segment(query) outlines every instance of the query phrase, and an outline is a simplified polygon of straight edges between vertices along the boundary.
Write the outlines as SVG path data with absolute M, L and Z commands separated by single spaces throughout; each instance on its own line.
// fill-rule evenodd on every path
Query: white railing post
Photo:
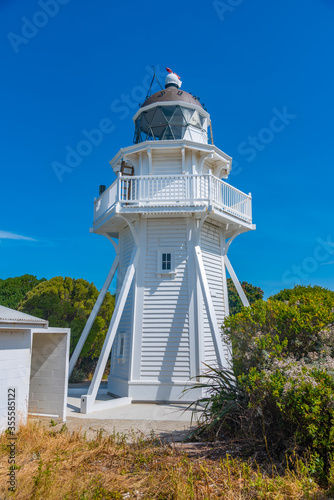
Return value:
M 109 206 L 111 206 L 113 201 L 112 199 L 112 195 L 113 193 L 111 189 L 109 189 L 108 192 L 108 202 Z M 117 195 L 116 196 L 117 198 Z
M 121 200 L 121 174 L 122 173 L 118 172 L 117 177 L 117 188 L 116 203 L 120 202 Z
M 212 205 L 212 177 L 211 170 L 208 175 L 208 197 L 209 205 Z
M 251 193 L 248 194 L 247 205 L 247 215 L 250 221 L 252 220 L 252 197 Z

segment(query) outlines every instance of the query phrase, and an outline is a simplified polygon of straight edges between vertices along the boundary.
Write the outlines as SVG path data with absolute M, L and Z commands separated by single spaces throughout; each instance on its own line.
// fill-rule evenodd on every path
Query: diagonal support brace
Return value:
M 118 267 L 119 261 L 119 257 L 117 254 L 110 270 L 90 315 L 84 328 L 74 351 L 69 362 L 69 377 L 71 376 L 72 372 L 81 352 L 92 327 L 96 317 L 99 311 L 112 280 Z
M 223 350 L 222 340 L 219 332 L 218 323 L 214 309 L 206 274 L 203 261 L 201 249 L 199 245 L 196 245 L 194 249 L 196 266 L 202 291 L 202 293 L 206 309 L 213 341 L 217 358 L 218 364 L 221 366 L 226 366 L 226 362 Z
M 115 308 L 101 352 L 94 374 L 93 378 L 89 387 L 87 395 L 83 395 L 81 398 L 81 413 L 89 413 L 93 411 L 93 408 L 96 397 L 108 359 L 115 337 L 117 330 L 131 286 L 137 265 L 140 251 L 138 246 L 135 246 L 132 252 L 129 264 L 127 270 L 118 298 Z
M 249 307 L 250 305 L 248 300 L 244 292 L 232 266 L 226 254 L 224 257 L 225 264 L 228 271 L 236 288 L 242 302 L 245 307 Z

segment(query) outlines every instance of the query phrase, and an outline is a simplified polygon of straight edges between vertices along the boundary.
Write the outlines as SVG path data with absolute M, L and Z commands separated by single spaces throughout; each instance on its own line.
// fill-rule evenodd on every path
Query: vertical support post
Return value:
M 247 206 L 247 216 L 250 222 L 252 219 L 252 195 L 250 191 L 248 195 Z
M 122 185 L 121 187 L 122 181 L 122 177 L 120 172 L 118 172 L 117 177 L 117 192 L 116 201 L 118 204 L 121 200 L 122 201 L 121 193 Z
M 185 174 L 186 167 L 185 162 L 185 149 L 184 145 L 181 149 L 182 163 L 182 174 Z
M 210 119 L 209 129 L 210 127 L 210 133 L 211 143 L 213 146 L 214 142 L 213 138 L 212 123 Z
M 212 179 L 211 172 L 210 170 L 207 179 L 208 177 L 208 195 L 209 205 L 212 205 L 212 186 L 211 181 Z
M 191 169 L 190 188 L 190 198 L 193 204 L 197 196 L 196 197 L 195 191 L 195 187 L 196 177 L 194 177 L 196 173 L 196 168 L 195 155 L 193 150 L 192 153 L 192 162 Z
M 190 178 L 188 174 L 185 174 L 184 177 L 184 187 L 185 199 L 188 203 L 190 199 Z
M 152 152 L 150 148 L 148 148 L 147 151 L 148 159 L 149 175 L 152 175 Z
M 143 188 L 142 169 L 142 152 L 140 152 L 139 157 L 139 169 L 138 188 L 138 192 L 139 206 L 141 206 L 141 203 L 143 199 Z
M 233 268 L 226 254 L 224 257 L 225 264 L 228 271 L 236 288 L 242 302 L 245 307 L 249 307 L 250 305 L 248 300 L 235 273 Z
M 115 308 L 102 349 L 94 374 L 93 378 L 89 387 L 87 395 L 83 395 L 81 398 L 81 413 L 88 413 L 92 412 L 97 393 L 114 340 L 116 333 L 124 308 L 135 272 L 136 269 L 140 251 L 138 246 L 135 246 L 132 252 L 129 264 L 127 270 L 118 298 Z
M 190 377 L 192 378 L 198 376 L 200 372 L 202 364 L 201 354 L 203 322 L 200 317 L 200 313 L 202 310 L 202 297 L 197 289 L 199 287 L 197 273 L 192 271 L 196 265 L 194 259 L 194 253 L 195 243 L 194 234 L 196 233 L 195 222 L 194 218 L 190 218 L 186 220 L 187 234 L 187 250 L 188 256 L 187 271 L 189 287 L 188 288 L 189 314 L 189 326 L 190 348 Z
M 119 257 L 117 254 L 110 270 L 103 286 L 88 319 L 83 331 L 81 335 L 74 351 L 71 357 L 69 364 L 69 377 L 70 377 L 87 338 L 102 304 L 108 289 L 118 267 L 119 261 Z
M 142 170 L 143 164 L 142 155 L 142 151 L 140 151 L 139 156 L 139 176 L 142 176 L 143 174 Z

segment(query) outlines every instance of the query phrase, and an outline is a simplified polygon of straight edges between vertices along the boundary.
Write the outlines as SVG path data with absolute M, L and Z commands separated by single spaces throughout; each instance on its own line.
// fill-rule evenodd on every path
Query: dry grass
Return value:
M 104 436 L 102 431 L 97 433 L 96 438 L 90 441 L 80 432 L 70 433 L 65 429 L 57 432 L 37 424 L 29 423 L 26 427 L 22 427 L 17 436 L 16 445 L 18 470 L 16 470 L 17 488 L 15 494 L 7 492 L 8 456 L 8 436 L 2 435 L 0 439 L 0 500 L 8 498 L 42 500 L 92 500 L 133 498 L 166 500 L 215 499 L 233 500 L 250 499 L 323 499 L 328 497 L 304 472 L 294 473 L 288 469 L 281 475 L 274 472 L 270 474 L 247 462 L 224 455 L 217 458 L 204 458 L 199 455 L 191 456 L 170 445 L 161 443 L 154 439 L 146 440 L 137 437 L 135 443 L 127 444 L 125 436 L 114 435 Z

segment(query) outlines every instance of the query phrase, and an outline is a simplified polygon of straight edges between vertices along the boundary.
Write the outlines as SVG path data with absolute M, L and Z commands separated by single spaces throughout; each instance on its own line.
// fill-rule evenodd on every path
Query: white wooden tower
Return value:
M 226 278 L 226 268 L 235 284 L 244 305 L 248 303 L 227 256 L 229 246 L 236 236 L 252 229 L 251 196 L 243 193 L 221 179 L 227 179 L 231 169 L 232 159 L 213 144 L 210 116 L 196 97 L 181 89 L 180 77 L 168 70 L 165 89 L 148 97 L 133 118 L 135 125 L 135 144 L 120 150 L 110 163 L 117 177 L 114 183 L 95 200 L 93 232 L 104 235 L 112 242 L 116 250 L 116 257 L 100 295 L 70 362 L 71 373 L 117 267 L 116 306 L 101 355 L 88 394 L 81 399 L 81 411 L 87 413 L 92 411 L 98 388 L 111 351 L 111 371 L 108 381 L 108 393 L 122 397 L 119 402 L 152 401 L 192 401 L 201 395 L 198 391 L 182 392 L 189 380 L 207 368 L 202 364 L 227 366 L 230 356 L 229 346 L 222 343 L 220 325 L 229 311 Z M 210 126 L 211 143 L 207 140 Z

